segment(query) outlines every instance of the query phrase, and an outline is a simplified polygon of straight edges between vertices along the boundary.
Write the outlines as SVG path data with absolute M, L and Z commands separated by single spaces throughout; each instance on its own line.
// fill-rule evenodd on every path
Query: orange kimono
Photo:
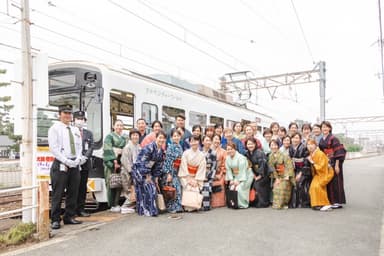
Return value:
M 226 206 L 225 191 L 225 179 L 226 169 L 225 165 L 226 159 L 226 150 L 225 150 L 220 147 L 219 146 L 216 150 L 217 169 L 216 173 L 216 177 L 214 178 L 213 185 L 216 188 L 221 188 L 221 192 L 220 189 L 215 189 L 219 191 L 213 191 L 211 198 L 211 205 L 213 208 Z
M 310 186 L 309 193 L 311 203 L 311 207 L 320 206 L 331 205 L 328 199 L 327 190 L 327 185 L 333 177 L 334 173 L 333 168 L 328 165 L 328 158 L 318 147 L 312 154 L 312 159 L 314 163 L 312 166 L 312 172 L 313 178 Z

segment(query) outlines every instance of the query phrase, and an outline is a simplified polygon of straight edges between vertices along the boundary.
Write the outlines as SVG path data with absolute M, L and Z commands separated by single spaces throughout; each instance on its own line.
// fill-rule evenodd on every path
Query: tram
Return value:
M 87 129 L 93 132 L 94 140 L 93 167 L 89 174 L 88 185 L 88 191 L 92 193 L 97 205 L 93 207 L 98 208 L 99 204 L 107 202 L 106 189 L 104 177 L 102 155 L 103 138 L 110 132 L 114 120 L 119 119 L 123 121 L 125 130 L 132 128 L 138 118 L 144 118 L 149 125 L 155 120 L 161 120 L 166 131 L 173 127 L 177 114 L 183 114 L 186 118 L 186 128 L 191 129 L 192 125 L 199 124 L 204 128 L 208 125 L 221 123 L 226 127 L 232 127 L 233 123 L 239 121 L 244 123 L 258 121 L 261 128 L 266 127 L 274 120 L 271 116 L 251 110 L 232 101 L 230 97 L 211 88 L 201 85 L 196 85 L 180 80 L 178 84 L 172 82 L 175 78 L 168 77 L 169 81 L 160 76 L 148 76 L 124 69 L 118 69 L 107 65 L 81 61 L 65 61 L 49 65 L 48 90 L 49 107 L 38 108 L 37 135 L 37 162 L 38 178 L 49 177 L 49 169 L 53 159 L 49 152 L 47 135 L 49 127 L 58 119 L 57 106 L 65 104 L 73 105 L 74 110 L 85 110 L 87 115 Z

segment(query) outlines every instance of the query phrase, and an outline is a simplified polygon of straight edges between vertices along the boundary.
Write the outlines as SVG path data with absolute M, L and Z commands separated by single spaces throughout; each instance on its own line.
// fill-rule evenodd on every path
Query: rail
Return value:
M 38 204 L 33 204 L 33 205 L 20 208 L 3 212 L 0 213 L 0 217 L 6 216 L 17 213 L 22 212 L 29 210 L 38 208 L 39 207 Z M 35 186 L 19 187 L 20 188 L 2 189 L 0 191 L 0 195 L 3 194 L 4 194 L 23 191 L 28 190 L 33 190 L 38 188 L 39 186 L 37 185 L 33 185 Z

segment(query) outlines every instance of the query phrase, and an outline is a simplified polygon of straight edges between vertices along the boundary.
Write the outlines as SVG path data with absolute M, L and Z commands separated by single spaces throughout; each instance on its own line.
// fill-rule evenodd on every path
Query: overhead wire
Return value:
M 293 0 L 291 0 L 292 7 L 293 9 L 297 20 L 301 31 L 301 33 L 305 42 L 305 44 L 311 59 L 312 59 L 313 64 L 315 64 L 315 62 L 310 46 L 304 31 L 304 29 L 300 20 L 299 15 L 296 8 L 294 3 Z
M 205 38 L 189 29 L 185 26 L 176 21 L 165 14 L 154 8 L 146 3 L 145 1 L 141 0 L 137 0 L 137 1 L 162 17 L 167 20 L 181 28 L 185 31 L 189 33 L 207 44 L 212 47 L 219 51 L 223 54 L 244 65 L 244 66 L 251 67 L 248 63 L 246 63 L 219 47 L 209 41 Z
M 382 24 L 381 9 L 381 0 L 378 0 L 379 18 L 379 31 L 380 35 L 379 42 L 380 51 L 381 63 L 381 75 L 380 77 L 382 81 L 383 91 L 383 96 L 384 94 L 384 57 L 383 40 Z
M 170 36 L 187 45 L 193 49 L 209 57 L 219 63 L 234 70 L 238 71 L 238 69 L 232 65 L 227 63 L 204 50 L 199 48 L 180 37 L 172 33 L 160 26 L 154 23 L 143 17 L 123 6 L 111 0 L 107 0 L 107 1 L 116 6 L 122 10 L 132 15 L 157 29 Z

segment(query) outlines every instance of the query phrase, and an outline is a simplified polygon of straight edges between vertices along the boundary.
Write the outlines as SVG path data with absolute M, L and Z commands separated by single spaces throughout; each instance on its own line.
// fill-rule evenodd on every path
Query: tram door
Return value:
M 134 94 L 118 90 L 111 90 L 110 95 L 110 101 L 111 131 L 113 127 L 113 124 L 117 119 L 122 120 L 124 125 L 124 129 L 128 134 L 128 130 L 134 127 Z

